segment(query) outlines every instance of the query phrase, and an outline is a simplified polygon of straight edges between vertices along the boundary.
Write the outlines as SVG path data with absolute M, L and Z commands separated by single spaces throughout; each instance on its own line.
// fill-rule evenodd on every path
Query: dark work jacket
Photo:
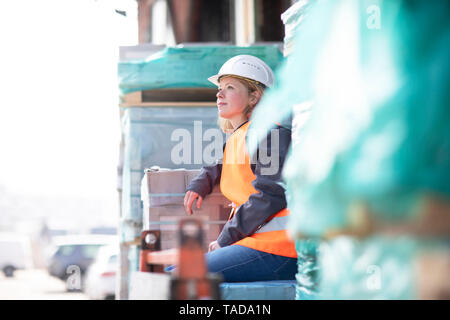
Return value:
M 225 225 L 218 238 L 218 244 L 222 247 L 232 244 L 252 234 L 261 226 L 273 215 L 283 209 L 287 206 L 284 186 L 281 177 L 282 170 L 291 140 L 291 130 L 280 126 L 278 126 L 271 130 L 277 130 L 279 135 L 278 169 L 272 175 L 262 174 L 262 169 L 270 167 L 270 164 L 265 164 L 260 161 L 260 154 L 265 154 L 272 158 L 272 153 L 278 150 L 272 150 L 271 132 L 265 139 L 266 144 L 260 143 L 257 148 L 256 159 L 252 161 L 251 168 L 256 177 L 251 184 L 258 192 L 250 196 L 247 202 L 240 206 L 235 214 Z M 218 160 L 215 165 L 203 167 L 199 175 L 192 180 L 188 186 L 187 191 L 194 191 L 204 198 L 211 193 L 214 186 L 220 183 L 222 167 L 222 160 Z

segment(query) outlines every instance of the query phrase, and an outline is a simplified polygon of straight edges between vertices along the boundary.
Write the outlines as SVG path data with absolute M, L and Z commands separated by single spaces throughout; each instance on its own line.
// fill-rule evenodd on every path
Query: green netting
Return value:
M 134 61 L 120 62 L 118 66 L 119 85 L 122 95 L 135 91 L 165 88 L 210 87 L 215 86 L 206 79 L 217 73 L 224 62 L 235 55 L 244 54 L 248 54 L 256 56 L 266 61 L 271 68 L 276 69 L 283 57 L 277 45 L 266 45 L 264 46 L 251 46 L 247 47 L 225 46 L 204 46 L 182 47 L 169 47 L 153 55 L 142 61 Z
M 318 239 L 302 239 L 304 240 L 297 239 L 295 242 L 298 259 L 298 268 L 296 276 L 297 283 L 296 290 L 296 300 L 314 300 L 320 298 L 319 293 L 319 270 L 317 262 L 318 256 L 318 247 L 320 243 Z
M 287 10 L 281 15 L 281 19 L 285 26 L 285 30 L 284 43 L 287 44 L 295 38 L 295 34 L 298 29 L 302 23 L 303 19 L 305 18 L 305 14 L 314 3 L 316 1 L 298 1 L 295 3 Z
M 320 237 L 332 228 L 346 228 L 349 224 L 349 208 L 353 203 L 363 201 L 377 218 L 386 221 L 404 222 L 415 219 L 424 195 L 435 194 L 450 201 L 450 47 L 450 2 L 446 1 L 316 1 L 295 36 L 295 50 L 278 71 L 279 88 L 267 92 L 253 115 L 253 133 L 262 135 L 277 121 L 281 121 L 292 113 L 293 105 L 309 101 L 313 103 L 310 119 L 302 130 L 293 132 L 294 143 L 286 164 L 284 174 L 288 188 L 288 205 L 292 212 L 290 227 L 291 233 Z M 376 237 L 362 242 L 351 239 L 339 239 L 321 245 L 318 253 L 320 288 L 318 297 L 335 298 L 415 298 L 414 277 L 411 267 L 420 253 L 421 241 L 414 239 L 387 239 Z M 375 270 L 382 270 L 384 278 L 379 291 L 368 291 L 367 281 L 370 277 L 370 266 Z M 298 279 L 309 272 L 300 259 Z
M 254 114 L 254 124 L 265 129 L 290 114 L 293 104 L 313 100 L 313 112 L 288 160 L 285 171 L 290 193 L 290 206 L 295 212 L 291 229 L 318 236 L 330 227 L 344 227 L 347 222 L 346 212 L 350 203 L 361 199 L 368 203 L 371 209 L 385 219 L 408 219 L 413 217 L 422 193 L 433 192 L 450 198 L 450 107 L 450 74 L 449 70 L 450 34 L 449 3 L 443 2 L 424 3 L 419 1 L 349 1 L 343 2 L 321 1 L 313 8 L 297 34 L 295 52 L 279 70 L 280 88 L 268 92 Z M 376 5 L 382 18 L 380 28 L 370 24 L 372 16 L 366 8 Z
M 416 279 L 414 260 L 419 250 L 417 242 L 411 238 L 394 239 L 387 239 L 374 237 L 361 242 L 351 238 L 340 238 L 329 243 L 323 243 L 320 247 L 319 267 L 321 280 L 318 298 L 324 299 L 416 299 Z

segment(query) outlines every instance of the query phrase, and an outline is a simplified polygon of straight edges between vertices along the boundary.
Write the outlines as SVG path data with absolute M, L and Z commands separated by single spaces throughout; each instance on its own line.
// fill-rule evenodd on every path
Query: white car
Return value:
M 104 246 L 112 245 L 118 243 L 117 236 L 111 235 L 101 235 L 82 234 L 78 235 L 71 235 L 56 237 L 53 238 L 54 248 L 53 252 L 50 256 L 47 267 L 49 274 L 58 278 L 66 282 L 67 288 L 69 291 L 82 289 L 86 272 L 89 267 L 94 261 L 99 249 Z
M 0 233 L 0 270 L 4 272 L 5 277 L 14 277 L 14 271 L 18 269 L 23 269 L 32 267 L 31 244 L 29 238 L 23 235 L 14 233 Z
M 116 278 L 116 274 L 118 271 L 118 263 L 119 245 L 109 245 L 100 248 L 93 264 L 88 269 L 85 281 L 85 293 L 89 298 L 94 300 L 111 299 L 115 299 Z

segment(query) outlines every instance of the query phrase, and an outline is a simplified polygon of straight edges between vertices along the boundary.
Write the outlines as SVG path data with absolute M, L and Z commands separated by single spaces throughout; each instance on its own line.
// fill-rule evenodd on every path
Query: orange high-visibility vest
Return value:
M 246 143 L 246 136 L 250 122 L 247 122 L 230 136 L 225 146 L 220 185 L 221 191 L 226 198 L 233 202 L 234 206 L 230 219 L 236 210 L 235 208 L 240 206 L 247 202 L 250 196 L 259 192 L 252 186 L 252 182 L 256 177 L 251 169 L 250 160 Z M 238 241 L 234 244 L 245 246 L 257 250 L 283 256 L 297 258 L 294 241 L 288 238 L 286 230 L 288 218 L 290 213 L 288 209 L 283 209 L 275 214 L 253 234 L 243 239 Z

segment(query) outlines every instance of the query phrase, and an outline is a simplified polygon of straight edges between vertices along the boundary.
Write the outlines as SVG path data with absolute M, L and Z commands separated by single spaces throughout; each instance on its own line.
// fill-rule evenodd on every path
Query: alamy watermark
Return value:
M 82 283 L 81 282 L 81 270 L 79 266 L 77 265 L 71 265 L 66 268 L 66 273 L 68 276 L 66 282 L 66 286 L 68 290 L 81 290 Z
M 381 28 L 381 11 L 379 6 L 375 5 L 369 5 L 371 6 L 367 7 L 366 12 L 369 16 L 366 21 L 366 25 L 368 29 L 375 30 L 380 30 Z
M 227 141 L 227 148 L 233 151 L 235 157 L 223 159 L 223 164 L 242 164 L 246 163 L 247 155 L 251 164 L 259 164 L 260 166 L 262 175 L 273 175 L 278 173 L 280 165 L 280 141 L 279 130 L 272 129 L 268 135 L 268 139 L 263 139 L 258 145 L 258 151 L 254 154 L 248 155 L 248 147 L 242 144 L 242 140 L 231 139 L 231 134 L 224 135 L 222 131 L 218 128 L 210 128 L 204 131 L 202 121 L 194 121 L 193 130 L 193 135 L 189 130 L 182 128 L 178 128 L 173 131 L 171 135 L 171 141 L 177 144 L 171 148 L 171 160 L 175 165 L 192 164 L 201 164 L 212 165 L 223 158 L 223 150 L 224 142 Z M 252 139 L 256 139 L 256 136 L 251 135 Z M 246 141 L 251 139 L 247 137 Z M 268 141 L 268 140 L 270 140 L 270 147 Z M 206 143 L 205 147 L 202 146 Z
M 366 281 L 366 286 L 369 291 L 377 291 L 381 289 L 382 280 L 381 273 L 381 269 L 379 266 L 375 265 L 369 265 L 366 270 L 366 274 L 368 275 Z

